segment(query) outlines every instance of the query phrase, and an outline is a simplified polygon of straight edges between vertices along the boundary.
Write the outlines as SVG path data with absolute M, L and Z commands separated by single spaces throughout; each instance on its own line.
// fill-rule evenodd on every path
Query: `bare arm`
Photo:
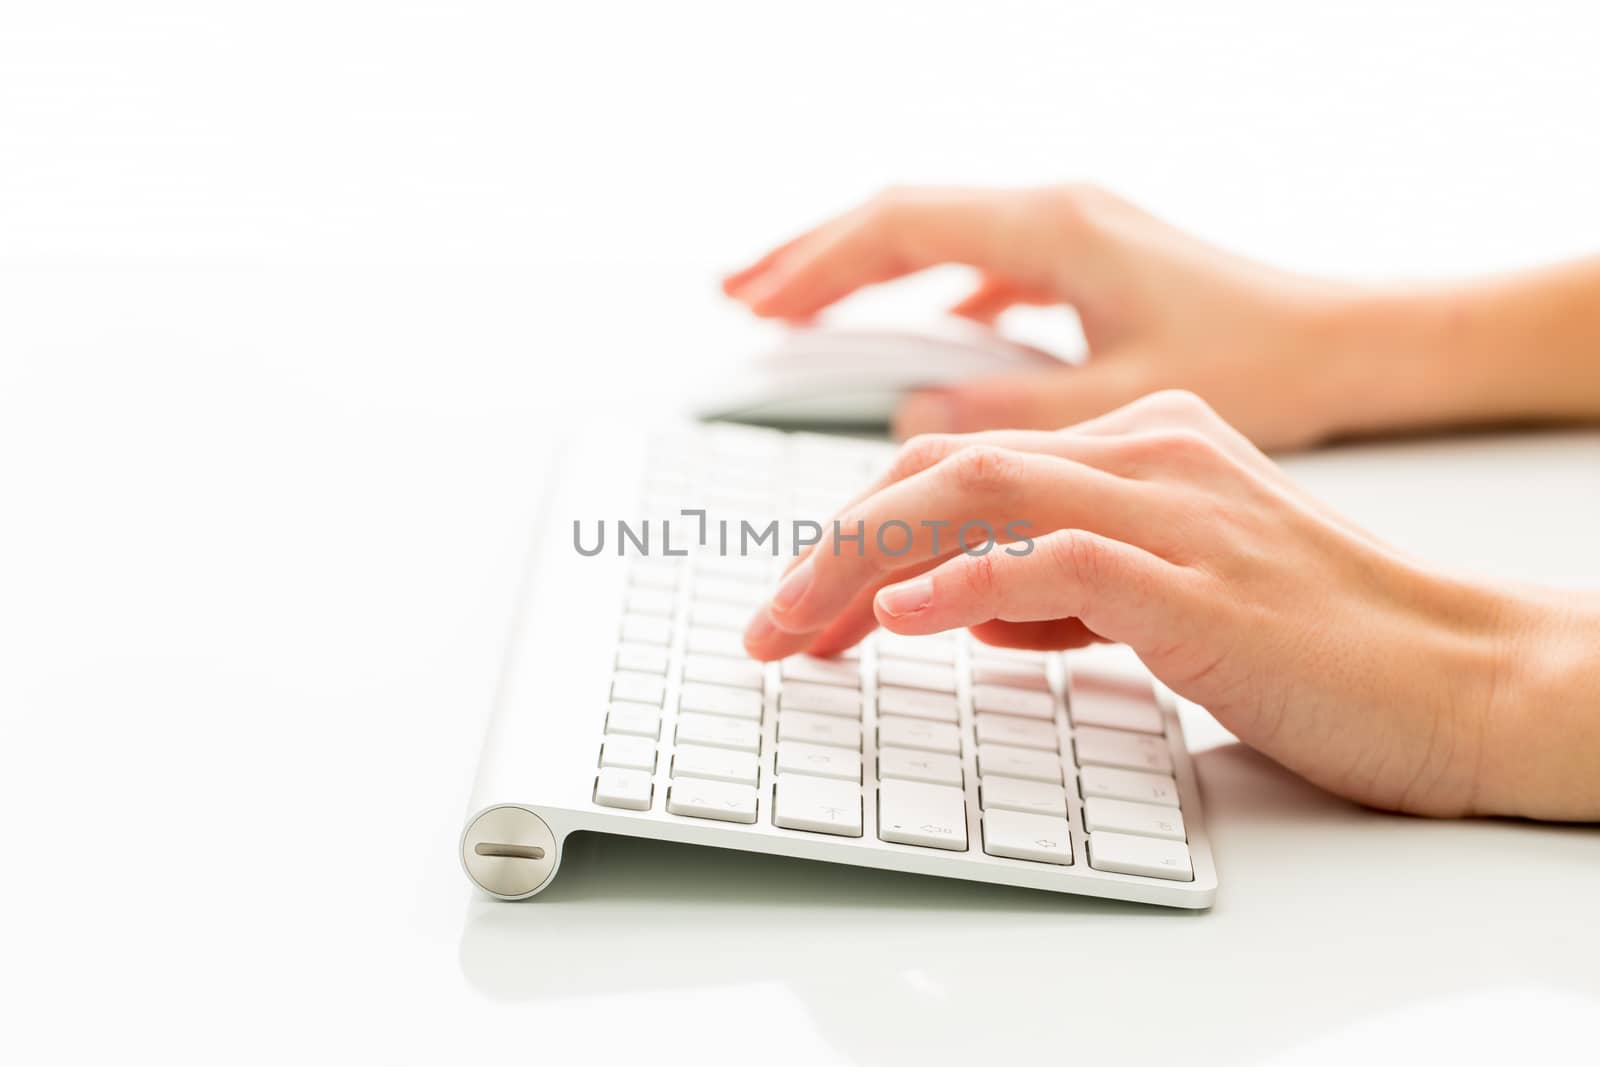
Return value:
M 1081 320 L 1091 353 L 1088 365 L 991 378 L 912 396 L 896 419 L 900 435 L 1007 428 L 1054 429 L 1093 417 L 1155 390 L 1178 387 L 1198 393 L 1259 446 L 1276 449 L 1304 447 L 1334 437 L 1428 426 L 1504 421 L 1600 419 L 1600 258 L 1498 279 L 1425 287 L 1371 289 L 1289 274 L 1201 243 L 1108 192 L 1081 185 L 1029 190 L 893 190 L 800 236 L 725 280 L 727 292 L 762 316 L 803 320 L 857 290 L 942 263 L 964 263 L 978 271 L 979 287 L 953 310 L 989 322 L 1015 304 L 1069 304 Z
M 1332 306 L 1326 321 L 1331 368 L 1337 375 L 1329 405 L 1341 415 L 1330 428 L 1335 433 L 1361 433 L 1397 427 L 1521 420 L 1578 421 L 1600 419 L 1600 257 L 1510 276 L 1424 288 L 1352 295 Z

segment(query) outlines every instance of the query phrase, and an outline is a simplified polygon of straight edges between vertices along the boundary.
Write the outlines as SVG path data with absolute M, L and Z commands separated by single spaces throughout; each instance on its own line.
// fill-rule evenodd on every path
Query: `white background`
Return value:
M 1593 4 L 1049 4 L 11 3 L 0 8 L 0 890 L 0 1048 L 9 1060 L 448 1062 L 499 1049 L 531 1062 L 679 1061 L 930 1062 L 971 1055 L 1316 1063 L 1355 1053 L 1476 1054 L 1576 1042 L 1596 1015 L 1594 900 L 1593 832 L 1389 820 L 1331 802 L 1234 749 L 1203 765 L 1225 896 L 1212 916 L 1187 918 L 648 846 L 596 845 L 556 899 L 508 912 L 472 900 L 453 850 L 492 688 L 545 434 L 570 417 L 618 417 L 700 385 L 757 333 L 715 298 L 715 272 L 888 183 L 1100 181 L 1214 240 L 1290 267 L 1376 280 L 1494 270 L 1600 249 L 1599 34 Z M 1561 524 L 1576 502 L 1537 496 L 1484 519 L 1470 476 L 1506 455 L 1495 449 L 1459 461 L 1459 517 L 1489 523 L 1472 538 L 1390 514 L 1409 494 L 1327 479 L 1370 524 L 1466 566 L 1600 584 L 1582 553 L 1553 564 L 1517 550 L 1510 517 Z M 1591 447 L 1561 485 L 1592 486 Z M 920 291 L 950 297 L 960 279 L 935 276 Z

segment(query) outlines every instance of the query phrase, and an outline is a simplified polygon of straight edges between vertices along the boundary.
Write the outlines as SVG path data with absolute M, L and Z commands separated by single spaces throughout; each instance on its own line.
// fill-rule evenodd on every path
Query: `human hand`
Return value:
M 1344 427 L 1328 382 L 1344 374 L 1338 324 L 1353 291 L 1333 284 L 1289 276 L 1211 248 L 1107 193 L 1084 185 L 1024 190 L 893 190 L 800 236 L 724 280 L 724 290 L 758 315 L 802 321 L 865 285 L 884 282 L 942 263 L 965 263 L 980 272 L 979 286 L 953 311 L 989 324 L 1014 304 L 1069 305 L 1078 313 L 1090 351 L 1087 365 L 1002 376 L 914 394 L 896 415 L 897 435 L 1007 428 L 1054 428 L 1093 417 L 1160 388 L 1185 388 L 1201 394 L 1233 424 L 1264 448 L 1308 446 Z
M 1540 594 L 1495 589 L 1438 575 L 1397 554 L 1306 496 L 1275 465 L 1191 394 L 1166 391 L 1065 431 L 918 437 L 906 445 L 889 473 L 837 517 L 847 531 L 864 530 L 859 553 L 827 538 L 794 564 L 745 634 L 750 654 L 771 660 L 805 650 L 825 655 L 853 644 L 879 625 L 905 635 L 968 627 L 984 642 L 1023 648 L 1070 648 L 1100 639 L 1127 643 L 1171 689 L 1207 708 L 1240 739 L 1326 789 L 1377 807 L 1433 815 L 1489 813 L 1572 819 L 1600 818 L 1600 717 L 1593 714 L 1598 679 L 1584 651 L 1600 636 L 1600 611 L 1587 610 L 1585 622 Z M 1020 538 L 976 556 L 958 550 L 949 531 L 976 519 L 1001 532 L 1013 521 L 1027 521 L 1033 550 L 1022 555 Z M 878 548 L 877 531 L 896 519 L 911 529 L 911 551 L 891 556 Z M 939 521 L 945 522 L 943 552 L 932 550 Z M 886 540 L 897 547 L 907 536 L 896 528 Z

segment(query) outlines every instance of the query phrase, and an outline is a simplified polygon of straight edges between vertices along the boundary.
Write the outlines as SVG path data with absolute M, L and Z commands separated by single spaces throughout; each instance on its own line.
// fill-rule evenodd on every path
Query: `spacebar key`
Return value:
M 879 786 L 879 836 L 883 841 L 958 851 L 967 851 L 965 792 L 959 788 L 898 779 L 884 779 Z

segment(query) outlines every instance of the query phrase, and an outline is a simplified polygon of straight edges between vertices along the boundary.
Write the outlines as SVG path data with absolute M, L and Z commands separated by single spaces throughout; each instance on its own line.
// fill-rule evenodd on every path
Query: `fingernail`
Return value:
M 908 437 L 916 434 L 949 432 L 953 427 L 953 414 L 951 401 L 945 393 L 932 391 L 912 393 L 901 405 L 895 417 L 895 429 L 897 436 Z
M 925 610 L 931 603 L 933 594 L 933 584 L 930 578 L 922 577 L 882 589 L 876 597 L 878 605 L 887 615 L 899 617 Z
M 781 611 L 791 610 L 806 593 L 812 582 L 814 570 L 812 560 L 807 558 L 785 577 L 772 597 L 770 603 L 771 607 Z
M 764 644 L 776 631 L 764 607 L 756 613 L 749 623 L 743 634 L 743 641 L 747 647 Z
M 776 305 L 772 298 L 783 288 L 783 278 L 770 274 L 764 274 L 741 286 L 735 297 L 745 303 L 758 313 L 766 313 Z

